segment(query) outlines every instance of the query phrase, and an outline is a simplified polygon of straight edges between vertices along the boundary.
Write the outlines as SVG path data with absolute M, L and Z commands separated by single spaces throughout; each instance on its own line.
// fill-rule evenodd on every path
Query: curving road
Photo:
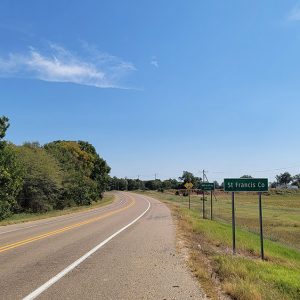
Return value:
M 195 280 L 187 270 L 182 260 L 177 254 L 175 248 L 175 229 L 168 207 L 153 198 L 130 193 L 120 192 L 115 194 L 117 199 L 111 204 L 94 210 L 21 224 L 0 227 L 0 299 L 150 299 L 204 299 L 203 294 Z

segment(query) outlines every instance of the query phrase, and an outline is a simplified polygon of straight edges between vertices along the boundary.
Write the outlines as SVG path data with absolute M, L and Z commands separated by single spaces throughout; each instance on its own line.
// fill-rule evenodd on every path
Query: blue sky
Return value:
M 68 1 L 64 0 L 38 1 L 2 0 L 0 4 L 0 115 L 7 115 L 12 123 L 6 138 L 17 144 L 27 141 L 39 141 L 43 143 L 59 139 L 75 140 L 80 139 L 93 143 L 112 168 L 112 175 L 134 178 L 138 175 L 145 179 L 153 178 L 156 172 L 160 178 L 177 177 L 186 169 L 199 176 L 202 169 L 206 170 L 210 180 L 249 174 L 258 177 L 268 177 L 273 181 L 274 175 L 287 170 L 293 174 L 300 173 L 299 149 L 300 141 L 298 134 L 300 102 L 300 1 L 111 1 Z

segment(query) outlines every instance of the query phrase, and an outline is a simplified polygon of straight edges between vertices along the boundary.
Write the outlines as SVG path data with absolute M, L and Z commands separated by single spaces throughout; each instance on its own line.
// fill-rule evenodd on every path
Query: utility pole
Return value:
M 140 179 L 139 181 L 140 175 L 137 175 L 138 187 L 138 191 L 140 188 Z
M 203 189 L 203 193 L 202 206 L 203 219 L 205 219 L 205 192 Z M 203 170 L 203 182 L 204 184 L 205 176 L 205 170 Z

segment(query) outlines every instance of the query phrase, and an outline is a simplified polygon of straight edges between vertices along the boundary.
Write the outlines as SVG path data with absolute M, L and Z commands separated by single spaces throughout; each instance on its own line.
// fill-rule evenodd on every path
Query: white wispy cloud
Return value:
M 299 4 L 297 5 L 291 9 L 291 10 L 288 15 L 288 20 L 291 21 L 300 21 L 300 6 Z
M 25 53 L 10 53 L 5 57 L 0 57 L 0 76 L 5 77 L 18 77 L 31 78 L 53 82 L 66 82 L 83 85 L 92 86 L 100 88 L 127 88 L 120 84 L 121 79 L 129 73 L 136 70 L 133 64 L 129 62 L 125 62 L 118 58 L 108 54 L 104 54 L 94 48 L 94 53 L 90 52 L 87 56 L 81 57 L 59 45 L 55 44 L 49 43 L 48 48 L 44 52 L 30 46 Z
M 150 64 L 154 66 L 155 68 L 159 68 L 159 64 L 158 61 L 154 55 L 151 59 Z

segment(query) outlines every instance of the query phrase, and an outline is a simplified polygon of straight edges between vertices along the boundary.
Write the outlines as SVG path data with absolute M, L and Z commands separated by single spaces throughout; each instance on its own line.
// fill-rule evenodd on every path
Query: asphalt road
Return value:
M 157 200 L 147 197 L 129 193 L 118 192 L 115 201 L 110 205 L 89 211 L 26 223 L 0 227 L 0 299 L 115 299 L 203 299 L 203 294 L 175 249 L 175 228 L 168 208 Z

